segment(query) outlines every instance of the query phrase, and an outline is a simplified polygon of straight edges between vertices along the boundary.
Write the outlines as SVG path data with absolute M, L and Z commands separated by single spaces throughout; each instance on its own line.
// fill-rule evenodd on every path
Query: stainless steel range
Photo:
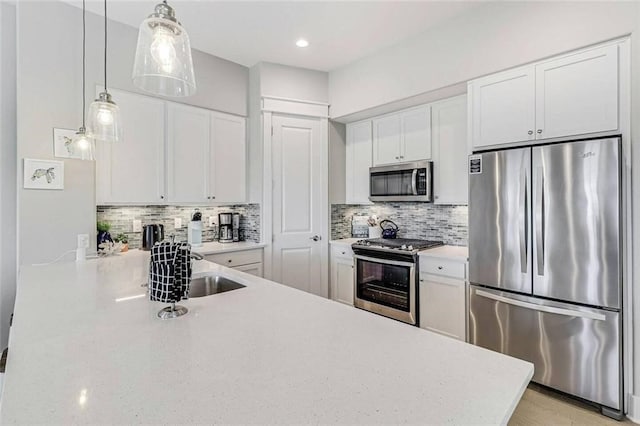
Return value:
M 434 241 L 415 239 L 370 239 L 357 241 L 352 246 L 355 256 L 355 284 L 354 305 L 359 308 L 411 324 L 416 325 L 418 320 L 418 309 L 417 305 L 418 293 L 417 282 L 418 268 L 417 255 L 419 251 L 442 245 L 442 241 Z

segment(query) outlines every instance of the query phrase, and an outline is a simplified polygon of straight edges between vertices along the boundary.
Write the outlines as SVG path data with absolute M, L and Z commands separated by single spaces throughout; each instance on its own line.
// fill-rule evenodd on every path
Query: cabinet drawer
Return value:
M 211 262 L 226 266 L 232 267 L 262 262 L 262 249 L 251 249 L 253 250 L 240 251 L 236 252 L 206 255 L 205 259 Z
M 420 274 L 432 274 L 455 278 L 464 280 L 466 277 L 465 264 L 466 263 L 442 258 L 420 257 Z
M 353 251 L 350 245 L 339 244 L 341 245 L 332 245 L 331 248 L 331 256 L 339 257 L 344 258 L 349 258 L 353 257 Z

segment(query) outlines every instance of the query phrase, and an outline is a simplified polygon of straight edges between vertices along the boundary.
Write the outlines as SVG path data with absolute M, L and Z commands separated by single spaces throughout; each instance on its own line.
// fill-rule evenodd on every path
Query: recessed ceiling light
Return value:
M 301 39 L 303 38 L 296 40 L 296 46 L 302 48 L 308 47 L 309 46 L 309 42 L 305 39 Z

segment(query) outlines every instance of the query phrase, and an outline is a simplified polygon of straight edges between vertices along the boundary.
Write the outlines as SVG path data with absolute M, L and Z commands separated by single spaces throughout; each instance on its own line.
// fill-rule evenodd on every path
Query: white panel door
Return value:
M 434 204 L 468 204 L 467 151 L 467 103 L 466 96 L 464 95 L 441 102 L 432 105 L 432 135 L 434 186 Z
M 471 85 L 472 143 L 474 148 L 514 142 L 534 140 L 535 118 L 535 73 L 533 65 L 496 74 L 473 81 Z
M 168 144 L 167 155 L 168 189 L 169 201 L 173 202 L 198 203 L 204 203 L 208 201 L 207 186 L 207 177 L 209 173 L 209 165 L 208 161 L 210 146 L 210 112 L 204 109 L 168 102 L 167 107 L 167 120 Z
M 611 45 L 549 61 L 536 66 L 536 136 L 540 139 L 615 130 L 618 128 L 618 45 Z
M 221 113 L 213 112 L 211 118 L 212 149 L 210 155 L 209 193 L 206 195 L 217 202 L 246 202 L 246 123 L 244 118 Z
M 378 165 L 394 163 L 401 161 L 400 157 L 401 149 L 401 118 L 400 114 L 395 114 L 373 120 L 373 164 Z
M 165 108 L 164 101 L 149 97 L 116 90 L 111 90 L 120 108 L 123 128 L 123 141 L 116 143 L 98 143 L 96 149 L 96 200 L 99 205 L 115 203 L 143 203 L 156 204 L 166 202 L 164 164 L 165 142 Z
M 413 161 L 431 159 L 431 113 L 429 105 L 401 113 L 401 119 L 402 147 L 400 157 L 400 161 Z
M 346 156 L 346 204 L 369 204 L 369 169 L 372 165 L 372 122 L 370 121 L 361 122 L 347 125 Z
M 326 297 L 327 289 L 323 288 L 321 276 L 322 260 L 322 234 L 321 211 L 327 207 L 322 198 L 322 152 L 320 120 L 314 119 L 286 117 L 274 115 L 272 121 L 273 127 L 272 150 L 273 176 L 273 243 L 272 250 L 273 280 L 289 286 Z

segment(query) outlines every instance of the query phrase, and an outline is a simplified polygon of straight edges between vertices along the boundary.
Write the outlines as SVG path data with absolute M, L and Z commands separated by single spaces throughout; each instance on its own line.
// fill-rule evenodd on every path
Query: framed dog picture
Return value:
M 25 189 L 35 189 L 58 190 L 64 189 L 64 162 L 60 161 L 43 160 L 29 159 L 25 158 L 23 167 L 24 171 L 23 180 L 23 185 Z

